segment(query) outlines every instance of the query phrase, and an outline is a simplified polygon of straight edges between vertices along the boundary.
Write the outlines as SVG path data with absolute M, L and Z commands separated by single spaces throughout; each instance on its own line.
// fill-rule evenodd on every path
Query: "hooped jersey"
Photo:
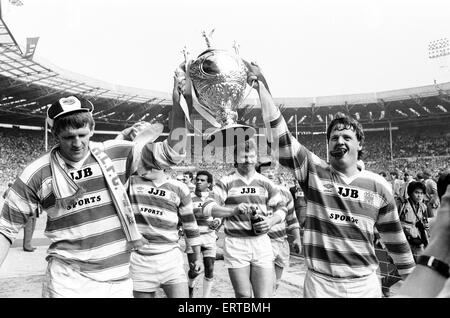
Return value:
M 259 214 L 270 217 L 269 206 L 281 217 L 283 223 L 287 210 L 279 190 L 271 180 L 256 172 L 253 177 L 249 180 L 241 176 L 236 170 L 236 172 L 219 180 L 214 186 L 212 196 L 204 203 L 203 212 L 206 216 L 210 216 L 213 205 L 219 205 L 233 208 L 241 203 L 245 203 L 255 205 Z M 238 237 L 256 236 L 252 229 L 250 218 L 249 214 L 239 214 L 224 218 L 224 233 L 229 236 Z
M 374 272 L 378 267 L 378 261 L 375 254 L 374 243 L 374 225 L 378 230 L 401 275 L 408 274 L 414 269 L 414 262 L 411 251 L 402 230 L 391 186 L 384 178 L 377 174 L 364 170 L 349 178 L 335 170 L 327 163 L 316 156 L 297 141 L 288 130 L 283 117 L 280 112 L 278 117 L 270 123 L 272 134 L 278 144 L 279 162 L 286 167 L 293 169 L 295 176 L 305 191 L 305 197 L 307 201 L 304 237 L 305 260 L 308 268 L 320 273 L 331 276 L 347 278 L 367 276 Z
M 201 234 L 205 234 L 215 231 L 212 229 L 210 229 L 209 224 L 213 219 L 213 217 L 211 216 L 205 216 L 202 211 L 203 207 L 204 204 L 209 195 L 209 192 L 203 192 L 199 197 L 195 192 L 191 192 L 191 195 L 194 213 L 200 233 Z
M 179 238 L 177 225 L 179 220 L 181 221 L 186 239 L 191 246 L 200 244 L 199 239 L 200 233 L 194 216 L 191 196 L 187 185 L 177 180 L 168 178 L 163 184 L 157 185 L 152 181 L 137 175 L 133 175 L 130 179 L 130 185 L 129 189 L 130 201 L 133 207 L 136 221 L 140 232 L 150 242 L 139 249 L 139 253 L 149 255 L 164 253 L 174 248 L 179 247 L 178 240 Z
M 50 165 L 50 153 L 46 153 L 27 166 L 8 192 L 2 211 L 0 219 L 0 233 L 13 242 L 20 230 L 26 223 L 28 219 L 40 206 L 47 214 L 47 220 L 45 234 L 52 242 L 47 251 L 47 258 L 56 257 L 76 270 L 81 274 L 97 281 L 116 281 L 129 277 L 129 269 L 130 249 L 110 195 L 107 184 L 100 167 L 94 157 L 90 155 L 75 168 L 67 164 L 65 169 L 78 186 L 83 188 L 87 191 L 77 202 L 66 208 L 56 208 L 55 203 L 55 196 L 52 185 L 52 175 Z M 133 143 L 121 140 L 111 140 L 103 143 L 104 151 L 112 160 L 114 169 L 120 180 L 124 184 L 128 181 L 132 163 L 135 158 Z M 159 165 L 164 165 L 168 163 L 168 159 L 173 160 L 168 154 L 172 152 L 166 141 L 152 144 L 152 161 Z

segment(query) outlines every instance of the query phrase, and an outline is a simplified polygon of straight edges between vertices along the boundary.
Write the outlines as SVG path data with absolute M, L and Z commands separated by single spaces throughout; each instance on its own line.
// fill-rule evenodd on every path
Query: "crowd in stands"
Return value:
M 376 172 L 384 171 L 388 172 L 396 170 L 401 175 L 405 170 L 414 176 L 426 167 L 430 169 L 436 179 L 440 171 L 446 168 L 450 168 L 450 127 L 427 127 L 425 128 L 393 131 L 392 135 L 393 147 L 393 162 L 390 158 L 389 131 L 365 132 L 364 152 L 363 159 L 366 169 Z M 4 191 L 8 182 L 13 181 L 26 165 L 45 152 L 44 132 L 40 131 L 0 128 L 0 192 Z M 193 165 L 198 170 L 210 170 L 217 180 L 233 170 L 233 163 L 217 159 L 204 158 L 193 146 L 191 156 L 186 158 L 184 165 L 188 171 Z M 326 159 L 326 137 L 323 133 L 316 135 L 300 135 L 298 140 L 320 157 Z M 293 178 L 289 171 L 281 168 L 279 172 L 281 178 L 288 185 L 293 184 Z M 113 135 L 94 135 L 92 141 L 102 141 L 114 137 Z M 53 146 L 54 140 L 49 133 L 48 150 Z M 175 176 L 181 172 L 173 170 L 172 176 Z M 228 158 L 232 158 L 232 154 L 228 154 Z M 183 170 L 183 164 L 181 166 L 179 170 Z
M 44 131 L 28 130 L 24 130 L 16 128 L 0 128 L 0 193 L 2 193 L 6 190 L 8 182 L 14 181 L 15 179 L 29 163 L 40 156 L 45 153 L 45 144 Z M 94 141 L 101 141 L 112 137 L 109 135 L 98 135 L 91 139 Z M 48 138 L 48 149 L 51 149 L 55 142 L 54 138 L 49 133 Z

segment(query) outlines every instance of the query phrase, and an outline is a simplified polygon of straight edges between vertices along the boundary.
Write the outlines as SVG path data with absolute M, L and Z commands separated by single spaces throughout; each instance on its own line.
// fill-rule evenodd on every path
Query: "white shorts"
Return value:
M 186 273 L 184 267 L 184 261 L 183 254 L 179 248 L 176 248 L 164 253 L 153 255 L 142 255 L 135 252 L 131 253 L 131 268 L 130 268 L 133 281 L 133 290 L 143 292 L 154 292 L 163 285 L 168 285 L 188 282 Z
M 215 231 L 212 231 L 212 232 L 201 234 L 200 237 L 201 244 L 200 244 L 203 257 L 211 257 L 215 258 L 216 256 L 216 244 L 217 236 Z M 186 242 L 186 246 L 185 253 L 190 254 L 194 253 L 194 252 L 191 246 Z
M 225 237 L 223 250 L 224 254 L 224 263 L 227 268 L 240 268 L 252 265 L 264 268 L 273 268 L 273 254 L 272 247 L 269 236 L 267 234 L 251 237 Z
M 282 268 L 289 267 L 290 250 L 289 244 L 287 240 L 280 241 L 276 240 L 271 240 L 274 256 L 274 264 Z
M 380 282 L 376 272 L 364 277 L 358 278 L 335 278 L 320 274 L 307 269 L 304 281 L 304 298 L 381 298 L 382 294 Z
M 42 298 L 133 298 L 132 290 L 133 286 L 131 278 L 116 282 L 102 282 L 93 280 L 81 274 L 68 265 L 55 258 L 51 258 L 49 261 L 44 279 L 42 293 Z

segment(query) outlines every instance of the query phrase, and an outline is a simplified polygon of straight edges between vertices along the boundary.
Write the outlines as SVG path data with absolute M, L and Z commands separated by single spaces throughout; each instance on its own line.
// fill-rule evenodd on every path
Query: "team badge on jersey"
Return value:
M 364 194 L 364 202 L 368 203 L 369 205 L 373 205 L 374 203 L 375 195 L 373 193 L 366 191 Z
M 323 183 L 323 187 L 326 189 L 324 189 L 324 193 L 331 193 L 333 192 L 333 188 L 334 188 L 333 184 L 329 183 L 325 183 L 324 185 Z
M 141 186 L 137 186 L 135 189 L 137 193 L 141 193 L 145 192 L 145 188 Z
M 197 202 L 193 202 L 194 204 L 194 208 L 202 208 L 203 204 L 203 202 L 199 201 Z
M 171 192 L 170 191 L 169 197 L 171 202 L 177 202 L 177 195 L 175 193 Z

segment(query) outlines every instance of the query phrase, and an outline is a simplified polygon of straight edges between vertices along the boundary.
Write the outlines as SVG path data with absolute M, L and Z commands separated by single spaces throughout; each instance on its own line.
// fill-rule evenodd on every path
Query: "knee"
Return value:
M 235 297 L 238 298 L 251 298 L 252 296 L 251 291 L 247 291 L 247 292 L 236 290 L 235 293 Z

